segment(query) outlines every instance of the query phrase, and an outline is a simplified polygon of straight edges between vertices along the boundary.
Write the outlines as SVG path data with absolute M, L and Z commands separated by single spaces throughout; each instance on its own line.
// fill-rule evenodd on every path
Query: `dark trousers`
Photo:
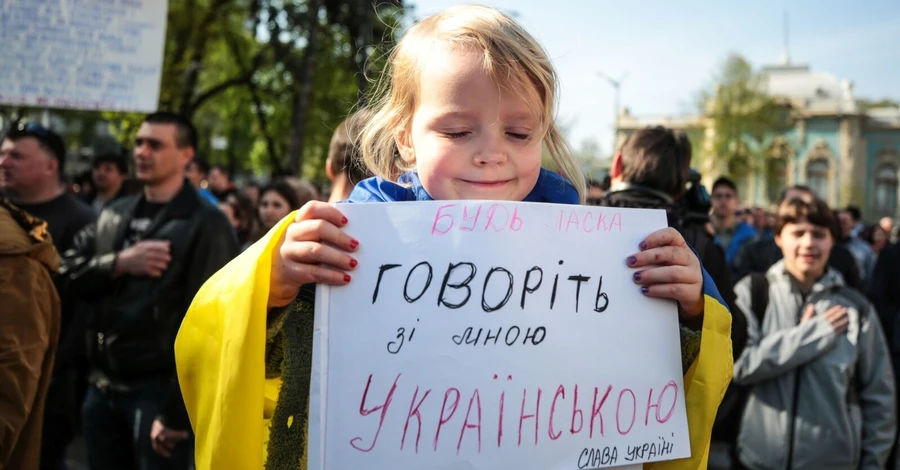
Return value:
M 77 376 L 74 370 L 68 369 L 54 372 L 54 376 L 48 389 L 43 420 L 40 470 L 61 470 L 64 466 L 67 450 L 73 439 L 77 428 L 78 402 Z
M 193 468 L 193 437 L 178 444 L 172 453 L 171 459 L 161 456 L 152 449 L 150 435 L 152 424 L 163 405 L 167 390 L 165 382 L 139 391 L 127 392 L 117 392 L 109 390 L 102 390 L 93 385 L 89 386 L 83 407 L 83 419 L 84 435 L 90 470 L 189 470 Z

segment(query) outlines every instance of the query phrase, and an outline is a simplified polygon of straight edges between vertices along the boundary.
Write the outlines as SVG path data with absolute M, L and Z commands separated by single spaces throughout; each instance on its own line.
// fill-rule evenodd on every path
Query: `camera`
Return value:
M 681 199 L 680 218 L 683 226 L 693 223 L 699 223 L 704 224 L 709 221 L 709 214 L 711 207 L 711 199 L 709 194 L 701 182 L 702 174 L 692 167 L 689 172 L 686 184 L 686 191 Z

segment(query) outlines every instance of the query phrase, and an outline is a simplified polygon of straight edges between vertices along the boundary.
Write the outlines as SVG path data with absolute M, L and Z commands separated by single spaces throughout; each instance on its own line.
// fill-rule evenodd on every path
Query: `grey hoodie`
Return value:
M 748 344 L 735 364 L 733 382 L 753 387 L 744 413 L 737 445 L 737 455 L 742 464 L 751 469 L 883 469 L 891 449 L 896 429 L 896 420 L 894 380 L 886 343 L 878 318 L 871 304 L 858 292 L 845 286 L 839 273 L 831 269 L 817 282 L 807 299 L 801 294 L 781 260 L 767 271 L 770 300 L 761 326 L 752 312 L 750 278 L 744 278 L 735 285 L 736 303 L 747 319 Z M 837 334 L 822 316 L 833 304 L 848 307 L 849 324 L 846 333 Z M 798 324 L 804 308 L 811 301 L 817 314 L 809 321 Z

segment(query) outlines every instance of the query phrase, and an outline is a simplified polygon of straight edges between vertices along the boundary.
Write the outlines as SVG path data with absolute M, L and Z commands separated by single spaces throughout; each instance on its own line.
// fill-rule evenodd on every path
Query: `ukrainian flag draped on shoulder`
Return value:
M 263 467 L 268 428 L 266 418 L 272 414 L 280 383 L 278 379 L 266 381 L 264 361 L 266 334 L 267 305 L 273 253 L 295 215 L 291 213 L 265 236 L 211 277 L 197 293 L 184 319 L 175 343 L 176 364 L 182 392 L 196 437 L 195 460 L 198 469 L 258 469 Z
M 704 269 L 704 290 L 705 304 L 699 355 L 684 376 L 685 397 L 691 448 L 691 457 L 672 461 L 645 464 L 645 470 L 705 470 L 708 466 L 708 460 L 712 427 L 717 411 L 733 373 L 733 367 L 731 333 L 731 314 L 718 292 L 712 279 Z

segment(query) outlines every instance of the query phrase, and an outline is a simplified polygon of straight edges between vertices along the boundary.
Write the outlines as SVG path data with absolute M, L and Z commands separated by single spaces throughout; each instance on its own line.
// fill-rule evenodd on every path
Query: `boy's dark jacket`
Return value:
M 272 260 L 278 241 L 294 216 L 289 216 L 266 236 L 211 278 L 199 292 L 183 324 L 176 342 L 176 357 L 183 394 L 197 438 L 196 461 L 198 468 L 260 468 L 264 461 L 269 469 L 305 469 L 306 436 L 311 362 L 314 291 L 311 286 L 305 287 L 295 301 L 281 314 L 270 315 L 266 308 Z M 688 363 L 692 364 L 685 377 L 688 406 L 705 409 L 691 422 L 692 458 L 662 464 L 664 468 L 705 469 L 710 427 L 722 393 L 730 380 L 731 368 L 729 315 L 712 282 L 704 271 L 706 302 L 702 340 L 698 333 L 689 346 Z M 348 202 L 378 202 L 431 200 L 414 171 L 401 176 L 398 184 L 378 178 L 366 179 L 357 185 Z M 560 176 L 542 169 L 536 187 L 524 200 L 530 202 L 576 204 L 580 200 L 574 188 Z M 696 361 L 698 350 L 709 351 Z

